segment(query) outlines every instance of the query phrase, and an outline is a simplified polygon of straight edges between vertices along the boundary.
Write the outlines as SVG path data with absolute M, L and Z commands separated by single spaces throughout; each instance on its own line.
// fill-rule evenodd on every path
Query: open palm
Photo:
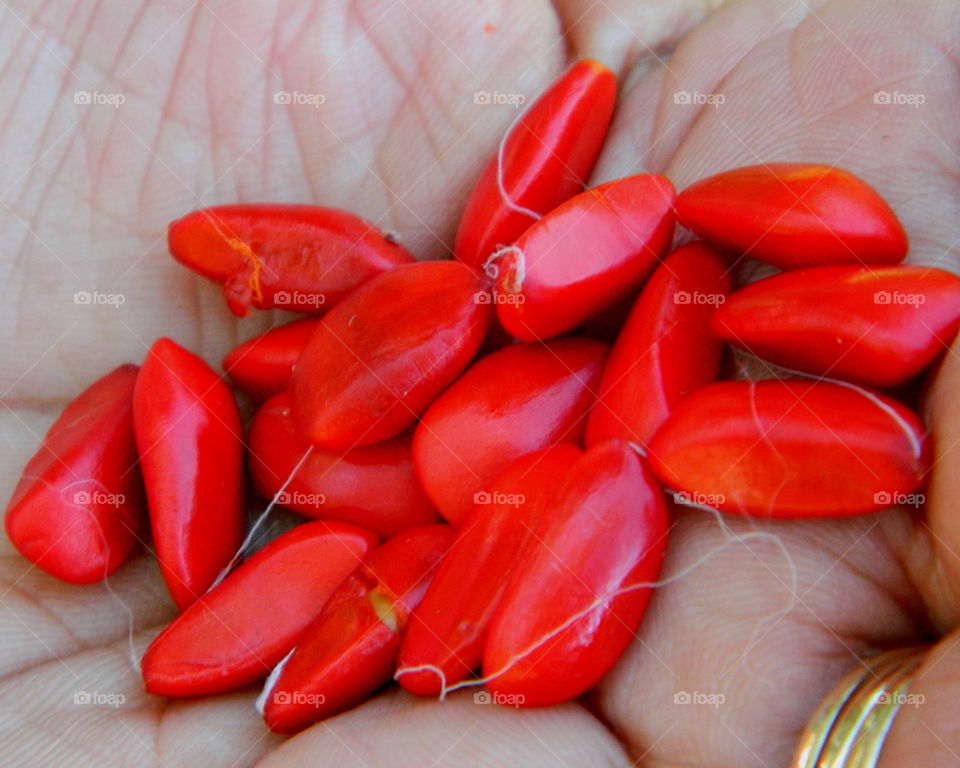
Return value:
M 215 289 L 174 264 L 165 253 L 165 223 L 194 207 L 236 201 L 306 201 L 348 208 L 393 231 L 421 258 L 446 257 L 465 194 L 515 113 L 511 104 L 475 104 L 477 90 L 533 96 L 573 57 L 594 56 L 614 67 L 622 76 L 621 102 L 596 181 L 644 171 L 664 172 L 680 187 L 723 168 L 766 161 L 806 160 L 847 167 L 876 186 L 898 211 L 912 240 L 911 261 L 960 270 L 952 248 L 960 239 L 958 64 L 960 9 L 952 2 L 739 2 L 704 18 L 707 1 L 447 3 L 427 0 L 290 3 L 57 3 L 40 6 L 18 0 L 7 5 L 0 84 L 8 104 L 0 136 L 0 227 L 7 301 L 0 310 L 0 438 L 6 460 L 0 470 L 0 495 L 7 496 L 46 428 L 71 395 L 121 361 L 139 361 L 152 339 L 167 334 L 215 363 L 230 346 L 281 319 L 266 312 L 239 322 L 229 315 Z M 634 644 L 610 676 L 582 702 L 544 710 L 516 711 L 476 704 L 468 691 L 439 704 L 393 691 L 287 741 L 269 733 L 252 707 L 256 690 L 196 701 L 169 701 L 144 694 L 134 661 L 174 611 L 152 557 L 141 554 L 103 585 L 69 587 L 28 566 L 5 539 L 0 547 L 0 730 L 4 764 L 161 766 L 346 765 L 780 766 L 786 762 L 798 731 L 831 684 L 867 650 L 938 638 L 956 625 L 960 587 L 960 536 L 952 519 L 960 492 L 958 465 L 960 361 L 950 356 L 933 395 L 938 464 L 925 515 L 899 510 L 846 521 L 767 524 L 678 509 L 665 576 L 683 574 L 658 592 Z M 885 753 L 884 765 L 956 765 L 960 736 L 952 716 L 960 659 L 947 635 L 914 685 L 927 703 L 901 712 Z M 920 104 L 875 102 L 879 91 L 924 96 Z

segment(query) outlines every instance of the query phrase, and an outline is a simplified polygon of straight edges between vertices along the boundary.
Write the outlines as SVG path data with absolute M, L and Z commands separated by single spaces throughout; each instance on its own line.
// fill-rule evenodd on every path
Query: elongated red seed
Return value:
M 593 403 L 608 348 L 596 340 L 568 337 L 541 344 L 520 344 L 508 347 L 477 362 L 426 411 L 414 435 L 413 452 L 418 476 L 443 517 L 458 526 L 473 507 L 475 494 L 482 491 L 493 477 L 514 458 L 557 442 L 579 442 L 582 437 L 587 413 Z
M 234 385 L 260 403 L 288 389 L 294 366 L 320 320 L 313 318 L 305 318 L 270 330 L 243 343 L 231 350 L 223 359 L 222 366 Z
M 150 645 L 141 664 L 147 691 L 159 695 L 182 697 L 215 694 L 239 688 L 261 679 L 286 655 L 341 582 L 361 564 L 378 539 L 371 531 L 347 523 L 318 521 L 300 525 L 267 544 L 172 622 Z
M 696 182 L 678 195 L 675 208 L 680 222 L 714 245 L 787 269 L 835 263 L 894 264 L 904 260 L 908 247 L 907 236 L 895 214 L 879 194 L 862 180 L 848 172 L 834 167 L 800 163 L 774 163 L 732 169 Z
M 588 447 L 607 439 L 622 439 L 645 448 L 651 437 L 681 399 L 716 379 L 719 375 L 723 344 L 710 330 L 710 320 L 716 308 L 723 305 L 730 290 L 731 281 L 727 264 L 716 251 L 702 243 L 691 243 L 678 249 L 659 266 L 643 289 L 616 342 L 605 367 L 597 401 L 590 413 L 584 441 Z
M 543 515 L 553 513 L 552 500 L 560 480 L 582 453 L 574 444 L 563 443 L 524 455 L 512 462 L 493 478 L 463 523 L 456 540 L 442 562 L 421 604 L 414 613 L 398 659 L 397 680 L 406 690 L 419 695 L 434 696 L 465 678 L 480 665 L 489 625 L 516 559 L 533 530 L 537 529 Z
M 873 266 L 839 265 L 798 270 L 763 279 L 736 292 L 712 319 L 712 329 L 727 341 L 756 355 L 786 367 L 883 388 L 899 385 L 919 374 L 948 349 L 960 325 L 960 279 L 940 269 L 912 266 Z
M 611 307 L 637 289 L 669 247 L 674 229 L 673 205 L 675 194 L 671 182 L 663 176 L 645 174 L 612 181 L 572 197 L 531 226 L 511 247 L 492 258 L 499 272 L 495 297 L 498 319 L 511 335 L 525 341 L 543 340 L 572 330 L 593 315 Z
M 202 359 L 168 339 L 159 339 L 151 346 L 137 379 L 133 403 L 134 431 L 144 479 L 155 549 L 168 590 L 179 608 L 184 609 L 207 590 L 224 567 L 230 562 L 242 542 L 244 521 L 242 429 L 238 409 L 230 389 Z
M 409 616 L 419 603 L 430 582 L 435 567 L 452 542 L 454 530 L 445 524 L 413 528 L 395 536 L 373 551 L 364 565 L 341 585 L 319 615 L 304 632 L 293 652 L 268 682 L 261 698 L 265 720 L 272 731 L 292 733 L 359 703 L 391 679 L 399 647 L 406 630 Z
M 930 451 L 925 428 L 916 415 L 896 401 L 857 387 L 818 381 L 791 380 L 719 382 L 708 386 L 682 401 L 654 436 L 650 446 L 650 465 L 662 482 L 691 501 L 727 511 L 765 517 L 831 517 L 875 511 L 921 488 L 930 465 Z
M 572 465 L 559 491 L 553 509 L 541 518 L 541 525 L 518 558 L 490 626 L 483 657 L 483 671 L 487 686 L 499 700 L 519 706 L 545 706 L 573 699 L 596 684 L 610 669 L 633 638 L 653 591 L 649 585 L 658 577 L 666 548 L 668 521 L 662 490 L 645 464 L 624 442 L 608 441 L 592 447 Z
M 289 393 L 282 393 L 265 402 L 253 417 L 248 434 L 248 469 L 255 491 L 269 499 L 277 498 L 277 504 L 311 518 L 343 520 L 361 525 L 386 536 L 392 536 L 408 528 L 437 521 L 438 515 L 416 476 L 411 447 L 412 433 L 408 431 L 386 441 L 345 451 L 334 451 L 313 446 L 297 430 L 292 418 Z
M 360 284 L 398 265 L 412 262 L 412 256 L 373 224 L 347 211 L 319 206 L 271 204 L 221 205 L 197 210 L 170 224 L 168 231 L 168 248 L 175 259 L 199 274 L 223 284 L 224 297 L 231 311 L 240 317 L 249 313 L 249 307 L 282 309 L 311 313 L 325 312 Z
M 594 60 L 583 60 L 574 64 L 563 74 L 527 109 L 509 132 L 481 175 L 469 198 L 459 224 L 454 247 L 456 258 L 478 270 L 497 247 L 513 243 L 536 219 L 581 190 L 602 146 L 616 101 L 616 78 L 608 68 Z
M 398 267 L 360 287 L 324 317 L 296 364 L 291 385 L 294 417 L 301 431 L 316 445 L 333 449 L 346 449 L 386 440 L 412 425 L 425 408 L 467 366 L 486 334 L 491 312 L 484 285 L 471 269 L 457 262 L 424 262 Z
M 144 532 L 146 520 L 142 480 L 137 462 L 132 422 L 133 389 L 139 370 L 135 365 L 122 365 L 98 380 L 70 402 L 45 435 L 41 446 L 28 462 L 8 504 L 4 524 L 11 541 L 24 556 L 43 570 L 65 581 L 82 584 L 95 582 L 109 576 L 127 559 Z

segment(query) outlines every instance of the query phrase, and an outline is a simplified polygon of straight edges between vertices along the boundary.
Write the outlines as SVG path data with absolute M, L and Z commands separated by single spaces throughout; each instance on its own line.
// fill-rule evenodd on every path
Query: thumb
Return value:
M 960 727 L 956 715 L 956 702 L 960 693 L 960 631 L 941 639 L 915 673 L 907 695 L 894 721 L 883 747 L 877 768 L 895 768 L 899 766 L 915 765 L 927 768 L 946 768 L 960 765 Z
M 926 507 L 926 516 L 933 548 L 933 558 L 927 562 L 923 573 L 917 573 L 918 581 L 936 625 L 951 628 L 960 622 L 960 526 L 957 521 L 960 516 L 960 397 L 956 396 L 960 388 L 960 340 L 948 352 L 932 388 L 929 403 L 929 411 L 933 432 L 934 462 Z

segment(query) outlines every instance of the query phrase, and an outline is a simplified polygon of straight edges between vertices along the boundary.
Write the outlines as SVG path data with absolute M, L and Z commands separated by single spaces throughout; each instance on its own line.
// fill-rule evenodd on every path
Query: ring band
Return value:
M 825 698 L 809 722 L 800 738 L 791 767 L 796 768 L 875 768 L 885 739 L 895 716 L 903 703 L 915 671 L 923 660 L 928 646 L 897 649 L 864 661 L 864 666 L 847 674 Z

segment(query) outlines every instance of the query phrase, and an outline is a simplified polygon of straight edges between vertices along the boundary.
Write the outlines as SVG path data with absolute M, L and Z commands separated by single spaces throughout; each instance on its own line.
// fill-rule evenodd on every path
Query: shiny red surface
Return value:
M 295 367 L 291 387 L 294 417 L 303 434 L 320 447 L 346 449 L 386 440 L 409 427 L 442 390 L 467 366 L 485 336 L 491 313 L 482 281 L 467 267 L 451 260 L 401 266 L 364 284 L 323 318 Z
M 576 461 L 563 479 L 551 511 L 542 517 L 541 524 L 518 558 L 491 623 L 483 655 L 483 676 L 491 678 L 485 686 L 501 700 L 509 696 L 517 706 L 547 706 L 575 698 L 593 686 L 608 672 L 633 638 L 653 591 L 647 584 L 657 579 L 665 553 L 669 523 L 661 488 L 643 461 L 622 441 L 608 441 L 594 446 Z
M 617 339 L 605 368 L 597 402 L 590 411 L 585 438 L 588 447 L 606 439 L 620 439 L 645 447 L 656 430 L 680 400 L 718 377 L 723 349 L 722 341 L 710 331 L 710 319 L 718 305 L 722 306 L 730 290 L 731 281 L 725 260 L 711 248 L 701 243 L 691 243 L 678 249 L 659 266 L 644 287 Z
M 169 224 L 168 247 L 175 259 L 199 274 L 223 284 L 224 297 L 232 312 L 240 317 L 248 314 L 250 306 L 314 313 L 326 311 L 360 284 L 393 267 L 413 260 L 410 254 L 371 223 L 347 211 L 316 206 L 272 204 L 221 205 L 197 210 Z
M 305 461 L 304 457 L 311 445 L 296 429 L 292 419 L 289 393 L 283 393 L 268 400 L 257 412 L 250 425 L 248 435 L 248 471 L 256 492 L 271 500 L 284 488 L 278 502 L 282 506 L 312 518 L 343 520 L 361 525 L 386 536 L 394 535 L 408 528 L 438 521 L 437 512 L 416 478 L 411 448 L 412 432 L 408 431 L 382 442 L 345 451 L 336 451 L 313 447 Z
M 287 654 L 342 581 L 359 566 L 377 542 L 376 534 L 348 523 L 317 521 L 298 526 L 259 550 L 220 583 L 181 614 L 153 641 L 142 661 L 142 671 L 148 693 L 176 697 L 216 694 L 242 687 L 262 678 Z
M 477 362 L 427 410 L 415 432 L 413 444 L 414 461 L 420 481 L 444 518 L 458 526 L 473 508 L 474 498 L 512 459 L 557 442 L 580 442 L 588 413 L 597 392 L 608 346 L 596 340 L 568 337 L 541 344 L 518 344 L 501 350 Z
M 891 505 L 893 498 L 919 490 L 930 464 L 930 447 L 923 424 L 908 408 L 886 397 L 838 384 L 800 380 L 766 380 L 757 382 L 739 381 L 713 383 L 682 401 L 650 442 L 650 465 L 666 487 L 683 492 L 694 501 L 726 511 L 766 517 L 831 517 L 875 511 Z
M 146 512 L 132 425 L 133 391 L 139 367 L 124 364 L 92 384 L 69 404 L 47 432 L 40 447 L 27 464 L 7 506 L 4 524 L 11 541 L 26 558 L 55 577 L 74 583 L 92 583 L 111 575 L 127 558 L 145 532 Z
M 392 678 L 397 654 L 412 610 L 416 608 L 428 586 L 436 566 L 453 541 L 454 531 L 447 525 L 431 525 L 411 529 L 387 541 L 372 553 L 363 567 L 340 586 L 318 617 L 306 630 L 280 673 L 266 692 L 263 715 L 270 729 L 283 733 L 292 733 L 360 703 Z
M 294 365 L 319 322 L 318 318 L 305 318 L 278 327 L 254 337 L 232 349 L 223 359 L 222 366 L 232 383 L 255 400 L 261 402 L 288 389 Z
M 203 594 L 237 551 L 243 538 L 244 520 L 243 497 L 243 455 L 240 416 L 231 391 L 218 375 L 200 358 L 169 339 L 161 338 L 151 346 L 136 382 L 133 405 L 134 429 L 147 496 L 154 544 L 163 577 L 177 606 L 182 610 Z
M 960 278 L 937 268 L 913 266 L 872 266 L 837 265 L 799 270 L 768 277 L 737 291 L 713 318 L 712 326 L 716 334 L 758 356 L 786 367 L 883 388 L 896 386 L 918 375 L 949 348 L 960 325 Z
M 524 113 L 505 139 L 502 149 L 498 147 L 472 191 L 460 220 L 454 246 L 455 258 L 479 270 L 498 246 L 513 243 L 536 219 L 514 208 L 522 207 L 543 215 L 582 189 L 603 144 L 615 104 L 617 84 L 614 74 L 599 62 L 585 59 L 575 64 L 556 80 Z M 504 192 L 515 207 L 504 200 Z
M 681 192 L 676 199 L 677 216 L 681 223 L 713 244 L 786 269 L 835 263 L 898 264 L 907 254 L 908 242 L 902 226 L 891 208 L 872 187 L 850 173 L 834 167 L 799 163 L 774 163 L 733 169 L 698 181 Z
M 670 246 L 674 228 L 673 204 L 675 195 L 671 182 L 663 176 L 644 174 L 619 179 L 586 191 L 566 201 L 530 227 L 498 261 L 497 296 L 497 316 L 504 328 L 516 338 L 526 341 L 546 339 L 572 330 L 592 316 L 613 306 L 638 288 Z
M 552 500 L 559 484 L 582 453 L 575 445 L 563 443 L 524 455 L 507 465 L 489 484 L 487 503 L 475 504 L 460 529 L 456 540 L 444 558 L 422 602 L 413 615 L 397 663 L 398 681 L 407 691 L 424 696 L 438 696 L 445 686 L 451 686 L 469 676 L 480 664 L 489 625 L 520 551 L 543 517 L 553 512 Z M 433 669 L 412 671 L 427 664 Z

